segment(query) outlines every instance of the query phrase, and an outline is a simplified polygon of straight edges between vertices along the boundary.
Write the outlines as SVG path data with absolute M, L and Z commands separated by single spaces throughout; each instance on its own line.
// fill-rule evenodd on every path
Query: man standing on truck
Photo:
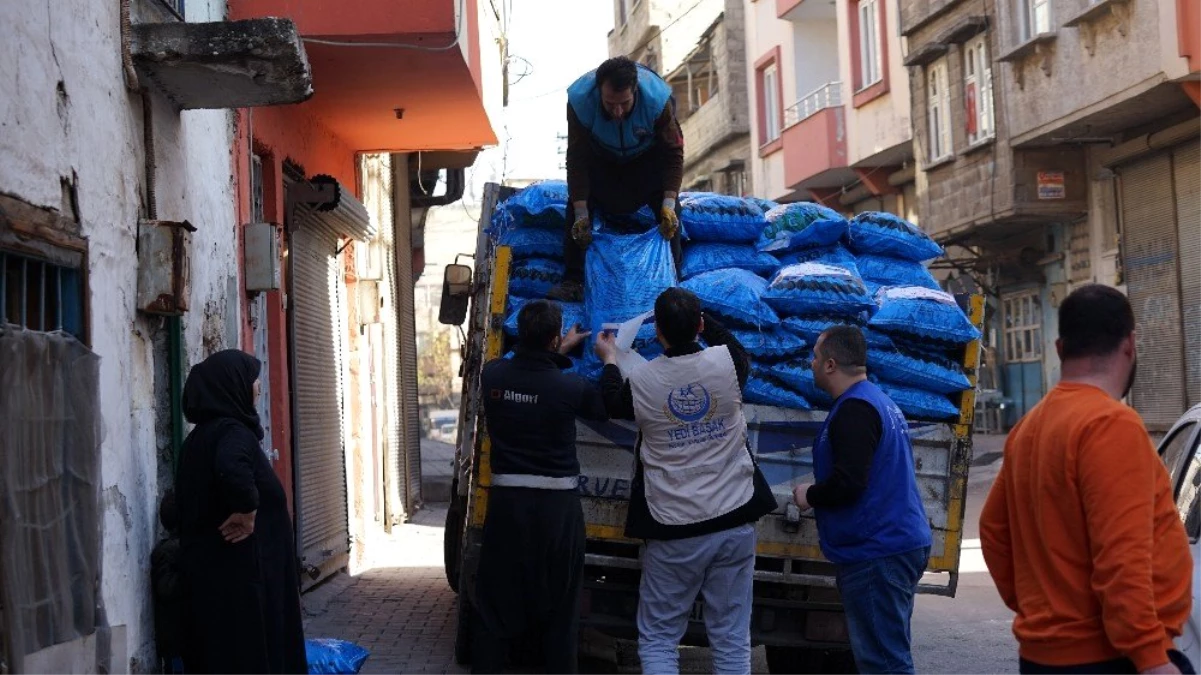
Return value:
M 1121 403 L 1133 385 L 1137 365 L 1135 320 L 1130 303 L 1120 291 L 1101 285 L 1086 285 L 1071 293 L 1059 306 L 1059 335 L 1056 345 L 1062 364 L 1061 382 L 1011 430 L 1005 445 L 1004 462 L 980 516 L 980 534 L 984 558 L 1004 603 L 1016 613 L 1012 629 L 1019 643 L 1020 673 L 1192 673 L 1194 668 L 1172 643 L 1190 614 L 1192 563 L 1186 533 L 1174 504 L 1169 475 L 1136 411 Z
M 518 315 L 519 344 L 512 359 L 496 359 L 483 366 L 480 383 L 486 424 L 491 444 L 491 482 L 475 594 L 480 625 L 472 649 L 473 673 L 501 673 L 505 667 L 509 644 L 530 631 L 539 633 L 547 673 L 573 673 L 577 671 L 578 605 L 581 590 L 585 547 L 585 523 L 577 487 L 580 467 L 576 451 L 576 418 L 607 420 L 604 404 L 597 388 L 577 376 L 561 372 L 572 364 L 564 355 L 589 335 L 573 328 L 562 338 L 562 309 L 554 302 L 538 300 L 525 304 Z
M 566 230 L 564 244 L 565 270 L 563 283 L 550 290 L 549 297 L 570 302 L 582 301 L 585 253 L 592 239 L 590 210 L 618 216 L 631 215 L 645 205 L 656 215 L 660 234 L 669 241 L 678 272 L 681 259 L 677 198 L 683 175 L 683 135 L 676 117 L 672 89 L 657 73 L 623 56 L 609 59 L 568 87 L 566 168 L 569 196 L 574 214 Z
M 679 673 L 678 648 L 699 592 L 704 600 L 704 617 L 716 673 L 750 673 L 750 626 L 756 539 L 754 522 L 777 507 L 774 495 L 752 459 L 747 441 L 741 394 L 749 373 L 749 358 L 737 339 L 710 315 L 703 314 L 698 296 L 679 287 L 666 290 L 656 299 L 654 314 L 658 337 L 665 354 L 637 368 L 626 381 L 616 365 L 615 337 L 602 333 L 594 350 L 605 364 L 601 385 L 610 418 L 635 420 L 640 433 L 635 449 L 637 459 L 625 532 L 627 537 L 644 539 L 638 613 L 639 653 L 644 673 Z M 698 333 L 710 347 L 704 349 L 697 343 Z
M 814 508 L 822 553 L 836 566 L 836 582 L 843 602 L 850 643 L 859 673 L 913 673 L 910 626 L 916 590 L 929 559 L 932 534 L 917 485 L 907 422 L 898 407 L 866 376 L 866 341 L 858 327 L 834 326 L 822 333 L 815 344 L 812 365 L 816 385 L 836 399 L 812 446 L 815 484 L 801 484 L 794 489 L 794 500 L 803 509 Z

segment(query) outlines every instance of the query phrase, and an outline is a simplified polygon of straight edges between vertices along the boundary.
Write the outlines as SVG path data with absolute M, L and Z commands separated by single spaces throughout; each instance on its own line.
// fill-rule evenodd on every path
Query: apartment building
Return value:
M 752 145 L 757 156 L 752 162 L 752 176 L 761 196 L 783 201 L 814 200 L 847 213 L 882 209 L 916 220 L 915 176 L 910 118 L 908 75 L 903 65 L 898 30 L 900 19 L 896 5 L 880 0 L 838 0 L 832 3 L 815 0 L 748 0 L 747 5 L 748 80 L 752 83 Z

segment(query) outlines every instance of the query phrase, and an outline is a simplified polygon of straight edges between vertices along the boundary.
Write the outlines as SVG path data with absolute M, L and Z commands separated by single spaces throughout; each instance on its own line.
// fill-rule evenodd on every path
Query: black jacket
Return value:
M 491 471 L 495 474 L 522 474 L 555 477 L 576 476 L 581 472 L 576 450 L 576 417 L 601 421 L 608 419 L 603 400 L 597 388 L 578 376 L 561 372 L 572 363 L 565 357 L 555 353 L 518 347 L 512 359 L 495 359 L 482 367 L 481 390 L 484 397 L 484 412 L 491 443 Z
M 685 525 L 667 525 L 657 522 L 650 513 L 646 500 L 643 467 L 640 457 L 641 433 L 636 441 L 635 454 L 640 459 L 636 463 L 627 518 L 625 535 L 632 538 L 666 540 L 687 538 L 718 532 L 756 521 L 761 517 L 775 510 L 777 503 L 769 485 L 756 464 L 754 474 L 754 494 L 746 504 L 728 513 L 706 521 Z M 615 365 L 606 365 L 602 373 L 601 386 L 610 418 L 635 420 L 633 397 L 631 387 Z M 704 316 L 705 331 L 699 336 L 711 347 L 726 345 L 733 361 L 739 386 L 744 392 L 750 369 L 749 356 L 736 337 L 707 312 Z M 665 356 L 669 358 L 696 353 L 703 349 L 696 341 L 687 345 L 666 350 Z

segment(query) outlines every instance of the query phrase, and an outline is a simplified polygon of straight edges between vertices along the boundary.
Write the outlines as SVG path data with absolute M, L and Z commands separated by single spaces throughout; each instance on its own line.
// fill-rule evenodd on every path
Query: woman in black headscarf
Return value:
M 259 445 L 264 435 L 256 409 L 261 362 L 236 349 L 218 352 L 191 369 L 183 391 L 183 413 L 196 426 L 184 442 L 176 489 L 183 574 L 187 590 L 188 618 L 184 633 L 184 668 L 191 673 L 307 673 L 294 539 L 284 489 Z

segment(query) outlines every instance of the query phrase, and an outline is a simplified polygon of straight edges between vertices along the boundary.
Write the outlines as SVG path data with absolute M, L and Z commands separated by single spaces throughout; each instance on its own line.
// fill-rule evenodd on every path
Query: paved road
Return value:
M 391 542 L 375 553 L 374 568 L 353 579 L 340 576 L 305 596 L 308 637 L 334 637 L 355 641 L 372 651 L 363 673 L 465 673 L 453 661 L 456 597 L 446 584 L 442 564 L 442 526 L 445 508 L 435 504 L 420 512 L 414 522 L 398 529 Z M 994 673 L 1017 672 L 1016 647 L 1010 628 L 1011 615 L 1001 602 L 979 555 L 977 533 L 979 512 L 998 465 L 974 467 L 966 509 L 966 545 L 957 598 L 920 596 L 912 623 L 917 671 L 924 673 Z M 684 672 L 711 672 L 706 650 L 690 650 L 683 661 Z M 622 659 L 624 666 L 590 660 L 580 664 L 586 672 L 634 672 L 627 657 Z M 754 658 L 755 672 L 765 672 L 763 649 L 757 649 Z M 983 446 L 976 456 L 986 460 L 992 455 Z M 621 651 L 629 654 L 633 645 L 624 645 Z

